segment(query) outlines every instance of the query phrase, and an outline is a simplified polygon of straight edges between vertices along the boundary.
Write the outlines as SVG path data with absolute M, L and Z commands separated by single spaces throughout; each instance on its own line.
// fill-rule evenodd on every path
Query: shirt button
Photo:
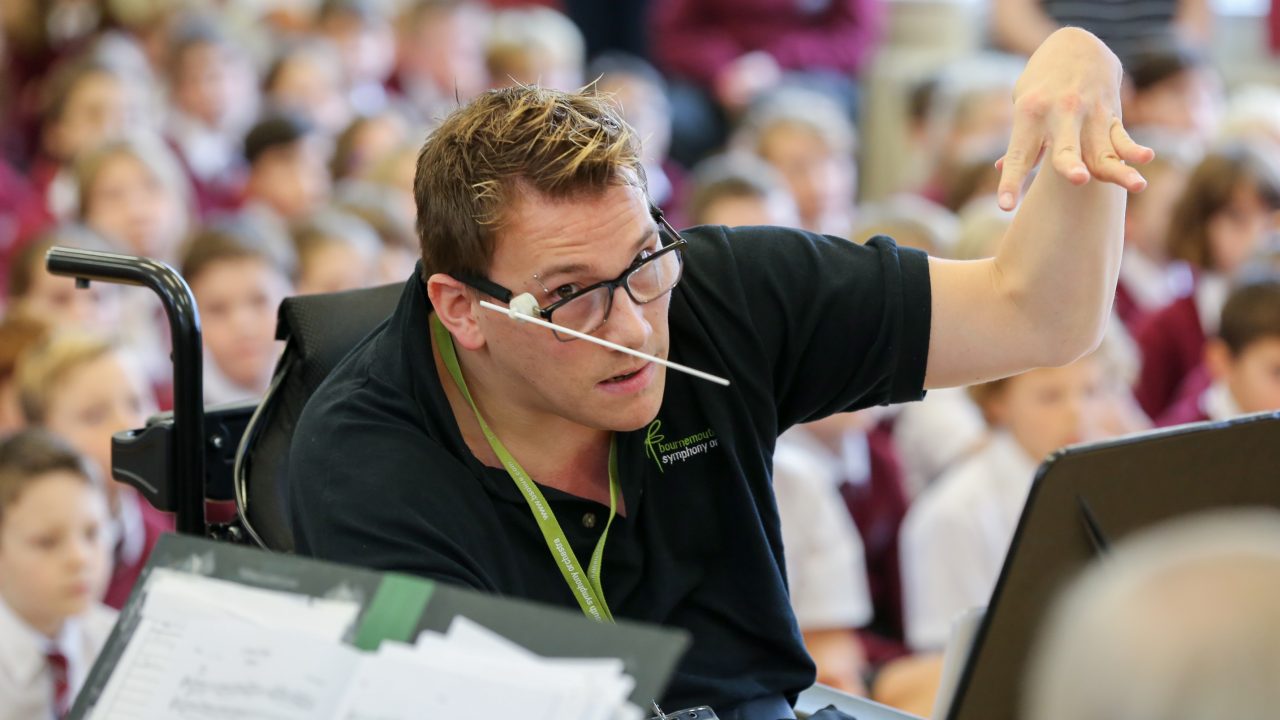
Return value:
M 582 523 L 583 527 L 587 529 L 593 529 L 596 525 L 597 519 L 595 513 L 590 512 L 583 514 Z

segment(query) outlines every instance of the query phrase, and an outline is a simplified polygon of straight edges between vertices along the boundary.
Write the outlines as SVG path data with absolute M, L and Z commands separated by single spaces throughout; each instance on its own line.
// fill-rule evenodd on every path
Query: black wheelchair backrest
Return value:
M 240 517 L 251 538 L 267 550 L 293 552 L 294 540 L 290 522 L 288 467 L 289 449 L 295 426 L 308 399 L 350 350 L 392 313 L 404 286 L 400 283 L 344 292 L 286 298 L 278 312 L 277 338 L 287 342 L 270 386 L 242 438 L 237 454 L 235 472 L 236 497 Z

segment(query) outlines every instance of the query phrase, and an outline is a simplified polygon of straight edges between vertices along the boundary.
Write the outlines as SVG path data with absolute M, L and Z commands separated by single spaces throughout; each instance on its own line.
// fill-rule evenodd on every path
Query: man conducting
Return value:
M 667 708 L 709 704 L 724 718 L 767 720 L 792 717 L 790 703 L 815 677 L 788 602 L 777 514 L 770 484 L 774 440 L 785 428 L 837 412 L 921 398 L 925 389 L 978 382 L 1038 366 L 1066 364 L 1094 347 L 1104 330 L 1119 267 L 1125 195 L 1146 183 L 1126 162 L 1146 162 L 1152 152 L 1130 141 L 1119 120 L 1120 63 L 1089 33 L 1068 28 L 1052 35 L 1029 61 L 1014 95 L 1018 118 L 1002 170 L 999 204 L 1011 211 L 1043 149 L 1051 166 L 1035 176 L 996 258 L 972 262 L 941 261 L 876 238 L 864 245 L 787 229 L 703 227 L 680 235 L 649 206 L 636 138 L 606 98 L 527 87 L 493 91 L 454 112 L 422 147 L 415 184 L 422 261 L 392 316 L 348 356 L 308 403 L 294 437 L 289 471 L 298 551 L 330 560 L 405 572 L 492 592 L 576 608 L 597 619 L 626 618 L 685 628 L 695 639 L 662 703 Z M 537 318 L 726 378 L 727 388 L 482 307 L 528 293 L 537 301 Z

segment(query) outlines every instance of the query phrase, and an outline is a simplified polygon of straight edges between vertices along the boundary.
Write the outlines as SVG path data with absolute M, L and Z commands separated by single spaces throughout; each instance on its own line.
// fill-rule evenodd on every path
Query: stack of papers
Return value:
M 340 641 L 350 633 L 360 609 L 357 603 L 251 588 L 225 581 L 156 568 L 151 575 L 138 627 L 90 716 L 90 720 L 403 720 L 412 718 L 517 717 L 533 720 L 639 720 L 644 714 L 626 700 L 634 685 L 618 659 L 548 659 L 536 655 L 463 616 L 456 617 L 445 634 L 424 632 L 414 645 L 384 641 L 376 652 L 366 653 Z

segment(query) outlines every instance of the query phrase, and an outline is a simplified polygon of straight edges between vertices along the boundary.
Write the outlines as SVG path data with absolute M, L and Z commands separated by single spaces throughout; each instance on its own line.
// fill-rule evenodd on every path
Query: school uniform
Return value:
M 1159 418 L 1180 395 L 1180 390 L 1186 392 L 1184 381 L 1202 364 L 1206 338 L 1216 333 L 1222 308 L 1229 292 L 1229 281 L 1224 277 L 1206 273 L 1197 277 L 1194 291 L 1176 300 L 1150 317 L 1148 321 L 1137 329 L 1134 336 L 1142 355 L 1142 368 L 1133 393 L 1148 417 Z
M 1007 432 L 997 432 L 983 449 L 948 474 L 915 500 L 904 521 L 901 538 L 903 590 L 908 644 L 917 651 L 937 650 L 946 646 L 954 619 L 969 608 L 988 605 L 1038 465 Z
M 1170 407 L 1168 411 L 1156 421 L 1156 427 L 1167 427 L 1198 422 L 1227 420 L 1244 414 L 1225 383 L 1215 382 L 1202 392 L 1187 395 Z
M 801 631 L 862 627 L 871 621 L 873 613 L 867 579 L 863 545 L 856 526 L 845 508 L 839 489 L 848 473 L 844 459 L 832 452 L 801 426 L 780 435 L 774 455 L 774 490 L 777 502 L 792 607 Z
M 38 632 L 24 621 L 0 598 L 0 720 L 53 720 L 62 716 L 70 708 L 76 694 L 84 682 L 93 663 L 114 626 L 117 612 L 102 605 L 93 605 L 84 614 L 67 620 L 57 638 L 51 639 Z M 60 654 L 65 660 L 65 666 L 48 658 L 51 653 Z M 65 678 L 66 690 L 58 693 L 56 677 Z M 56 697 L 64 703 L 60 713 L 55 708 Z
M 932 389 L 923 401 L 902 407 L 894 420 L 892 434 L 901 462 L 905 488 L 909 498 L 916 496 L 981 445 L 988 433 L 988 426 L 980 410 L 964 388 Z
M 1123 254 L 1113 307 L 1116 314 L 1131 333 L 1144 324 L 1153 314 L 1191 291 L 1193 285 L 1191 272 L 1185 263 L 1177 262 L 1166 264 L 1157 263 L 1135 249 L 1126 248 Z
M 196 119 L 175 110 L 167 120 L 165 132 L 166 139 L 190 181 L 198 216 L 203 218 L 237 209 L 242 199 L 246 171 L 242 154 L 242 143 L 235 134 L 213 129 Z
M 868 663 L 878 666 L 906 654 L 908 650 L 904 642 L 899 540 L 901 525 L 910 503 L 904 482 L 902 468 L 890 428 L 882 422 L 865 433 L 853 433 L 845 436 L 843 452 L 846 475 L 839 491 L 862 539 L 873 611 L 873 620 L 859 631 Z
M 175 530 L 173 514 L 163 512 L 152 507 L 135 492 L 122 492 L 120 513 L 117 519 L 117 543 L 115 548 L 113 572 L 102 602 L 111 608 L 122 609 L 161 534 Z

